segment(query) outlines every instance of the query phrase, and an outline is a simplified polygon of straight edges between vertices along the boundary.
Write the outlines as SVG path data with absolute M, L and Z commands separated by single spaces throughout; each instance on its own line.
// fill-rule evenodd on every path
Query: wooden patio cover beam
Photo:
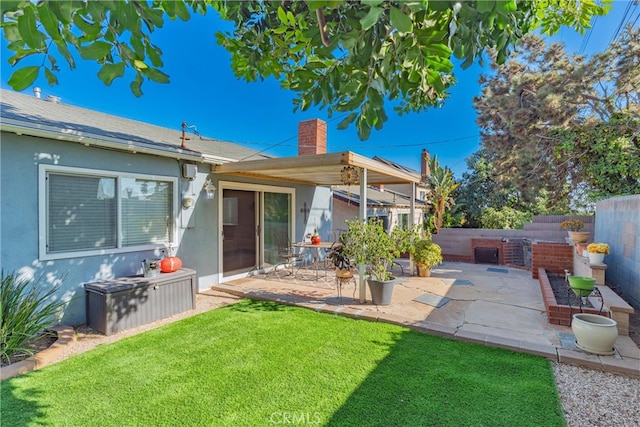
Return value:
M 242 161 L 226 163 L 212 166 L 212 173 L 250 177 L 304 184 L 328 186 L 345 184 L 341 181 L 341 171 L 346 165 L 367 170 L 367 185 L 388 184 L 420 183 L 419 175 L 409 173 L 352 152 L 342 152 L 268 159 Z

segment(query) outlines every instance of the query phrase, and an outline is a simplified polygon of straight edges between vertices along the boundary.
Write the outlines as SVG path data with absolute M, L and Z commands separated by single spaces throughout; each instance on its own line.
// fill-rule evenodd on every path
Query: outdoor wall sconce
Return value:
M 208 200 L 214 199 L 217 188 L 216 187 L 211 180 L 212 179 L 207 179 L 204 185 L 204 189 L 206 193 L 206 199 L 210 199 Z

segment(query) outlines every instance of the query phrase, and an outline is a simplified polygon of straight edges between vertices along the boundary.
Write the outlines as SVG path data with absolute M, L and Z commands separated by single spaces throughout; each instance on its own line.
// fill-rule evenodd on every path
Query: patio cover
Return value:
M 251 160 L 212 165 L 212 173 L 256 178 L 319 186 L 336 186 L 345 184 L 341 178 L 341 172 L 345 167 L 350 166 L 358 169 L 358 182 L 360 189 L 360 200 L 367 200 L 367 185 L 404 184 L 411 184 L 412 189 L 410 197 L 410 219 L 413 223 L 415 207 L 416 184 L 420 183 L 420 176 L 403 169 L 348 151 L 342 152 L 256 160 Z M 359 293 L 360 301 L 364 302 L 366 298 L 366 290 L 364 284 L 364 275 L 360 273 Z M 359 218 L 366 219 L 367 203 L 360 203 Z M 364 266 L 358 265 L 359 271 L 364 271 Z
M 344 152 L 330 153 L 244 161 L 225 163 L 212 166 L 212 172 L 216 173 L 257 178 L 303 184 L 323 186 L 344 185 L 341 179 L 341 172 L 344 167 L 349 166 L 366 170 L 366 178 L 365 185 L 420 183 L 420 176 L 352 152 Z M 362 172 L 358 175 L 362 179 Z

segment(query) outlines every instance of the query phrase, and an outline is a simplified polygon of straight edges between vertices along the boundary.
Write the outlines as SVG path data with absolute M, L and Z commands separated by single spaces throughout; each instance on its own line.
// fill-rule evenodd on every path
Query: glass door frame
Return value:
M 259 270 L 264 268 L 264 192 L 289 194 L 291 198 L 289 231 L 291 236 L 295 236 L 295 226 L 296 222 L 295 211 L 295 197 L 296 189 L 293 187 L 289 187 L 261 184 L 226 181 L 218 181 L 218 230 L 218 283 L 222 283 L 242 278 L 247 277 L 247 273 L 243 273 L 225 277 L 223 270 L 223 214 L 223 195 L 225 189 L 237 190 L 254 192 L 256 194 L 257 208 L 255 213 L 256 217 L 256 222 L 259 232 L 256 241 L 256 261 Z

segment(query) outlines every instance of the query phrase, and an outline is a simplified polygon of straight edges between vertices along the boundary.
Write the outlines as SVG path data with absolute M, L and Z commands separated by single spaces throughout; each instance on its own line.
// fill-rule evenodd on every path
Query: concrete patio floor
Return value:
M 368 320 L 394 323 L 427 333 L 445 337 L 539 355 L 555 361 L 632 376 L 640 378 L 640 350 L 628 336 L 619 336 L 615 345 L 615 355 L 601 356 L 588 353 L 576 348 L 571 328 L 548 323 L 538 280 L 532 279 L 529 271 L 499 266 L 446 262 L 433 269 L 431 278 L 408 277 L 408 260 L 399 260 L 404 266 L 404 276 L 398 267 L 394 273 L 402 281 L 395 286 L 391 305 L 372 305 L 368 288 L 366 302 L 360 304 L 354 280 L 343 286 L 341 299 L 337 291 L 335 278 L 332 271 L 320 271 L 320 278 L 316 281 L 315 272 L 309 271 L 286 277 L 284 272 L 250 277 L 214 286 L 212 290 L 249 298 L 270 300 L 332 314 Z

